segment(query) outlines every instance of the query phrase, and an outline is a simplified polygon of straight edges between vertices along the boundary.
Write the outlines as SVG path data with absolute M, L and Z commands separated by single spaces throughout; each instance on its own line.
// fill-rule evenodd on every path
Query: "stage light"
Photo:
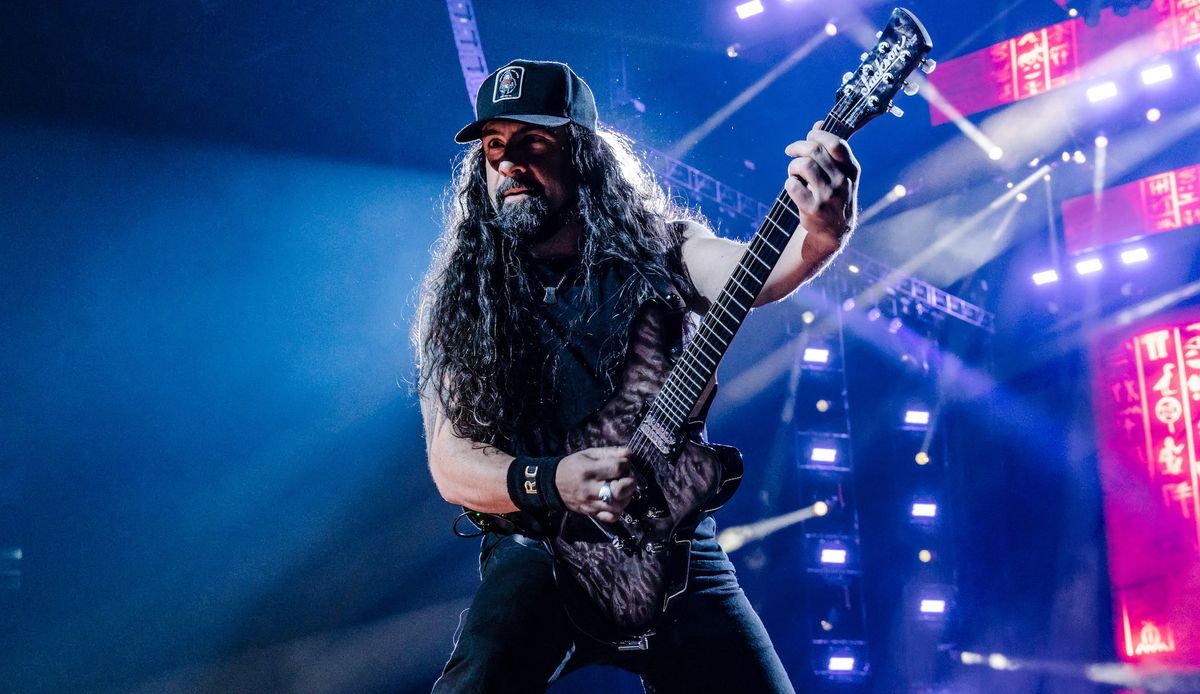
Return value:
M 732 58 L 738 57 L 740 48 L 740 44 L 734 43 L 727 47 L 726 52 L 727 57 Z
M 946 610 L 946 604 L 945 600 L 937 599 L 922 599 L 920 602 L 920 612 L 924 614 L 944 614 Z
M 893 317 L 888 323 L 888 332 L 894 335 L 898 333 L 903 326 L 902 320 L 898 317 Z
M 1096 273 L 1103 269 L 1103 264 L 1099 258 L 1090 258 L 1077 262 L 1075 265 L 1076 270 L 1079 275 L 1084 275 Z
M 1107 137 L 1103 135 L 1098 135 L 1095 139 L 1094 143 L 1097 148 L 1107 148 L 1109 141 Z
M 1016 195 L 1016 200 L 1021 203 L 1027 202 L 1028 198 L 1028 194 L 1021 192 Z
M 997 161 L 1003 158 L 1004 154 L 1003 149 L 997 146 L 992 146 L 988 151 L 988 156 L 992 161 Z
M 1035 284 L 1039 286 L 1058 281 L 1059 277 L 1055 269 L 1049 269 L 1033 273 L 1032 278 Z
M 736 11 L 740 19 L 746 19 L 764 12 L 764 6 L 760 0 L 753 0 L 737 5 Z
M 1200 52 L 1198 52 L 1195 57 L 1198 66 L 1200 66 Z
M 1015 186 L 1014 182 L 1010 181 L 1006 183 L 1006 187 L 1007 189 L 1011 189 Z
M 1032 168 L 1036 168 L 1040 163 L 1040 157 L 1036 157 L 1029 162 L 1029 167 Z
M 815 405 L 817 411 L 823 413 L 827 412 L 830 408 L 830 404 L 828 400 L 821 399 L 817 401 Z
M 878 307 L 874 307 L 867 312 L 867 318 L 869 322 L 874 322 L 878 320 L 882 317 L 882 311 Z
M 804 324 L 812 324 L 815 320 L 815 315 L 813 311 L 807 310 L 801 314 L 801 318 Z
M 1149 259 L 1148 251 L 1143 247 L 1139 247 L 1123 251 L 1120 255 L 1122 263 L 1128 265 L 1143 262 Z
M 1061 156 L 1063 162 L 1068 164 L 1071 160 L 1071 153 L 1067 151 L 1064 151 Z
M 913 410 L 906 411 L 904 420 L 905 424 L 916 425 L 926 425 L 929 423 L 930 415 L 929 411 Z
M 1077 17 L 1079 13 L 1077 9 L 1073 7 L 1068 9 L 1068 13 L 1069 17 L 1073 18 Z
M 803 360 L 810 363 L 828 363 L 829 359 L 829 350 L 825 349 L 810 347 L 804 349 Z
M 816 501 L 811 508 L 815 516 L 822 517 L 827 515 L 829 511 L 829 507 L 827 503 L 823 501 Z
M 921 563 L 930 563 L 932 559 L 932 553 L 927 549 L 921 549 L 918 554 L 918 558 Z
M 930 457 L 927 452 L 921 451 L 916 454 L 915 458 L 915 462 L 919 465 L 923 466 L 928 464 L 930 461 Z
M 835 462 L 837 455 L 837 449 L 820 447 L 814 447 L 810 454 L 810 459 L 814 462 L 819 462 L 830 463 Z
M 907 190 L 905 186 L 901 184 L 898 184 L 893 187 L 892 191 L 892 195 L 897 199 L 905 197 L 907 193 Z
M 1052 175 L 1048 173 L 1043 176 L 1043 181 L 1046 182 L 1050 182 L 1052 179 Z
M 937 504 L 928 502 L 915 502 L 912 506 L 911 515 L 915 518 L 935 518 L 937 514 Z
M 1173 71 L 1172 66 L 1168 63 L 1158 65 L 1144 69 L 1141 73 L 1141 79 L 1144 85 L 1150 85 L 1160 83 L 1169 80 L 1173 77 Z
M 848 266 L 848 270 L 852 273 L 856 274 L 860 272 L 860 268 L 856 265 L 852 264 Z
M 845 656 L 835 656 L 829 658 L 828 667 L 829 671 L 834 672 L 850 672 L 854 670 L 855 660 L 853 657 Z
M 1097 103 L 1117 96 L 1118 90 L 1116 83 L 1112 82 L 1105 82 L 1088 88 L 1086 92 L 1088 100 L 1092 103 Z
M 1152 123 L 1157 122 L 1161 117 L 1161 111 L 1157 108 L 1151 108 L 1145 114 L 1146 120 Z
M 824 30 L 827 36 L 834 37 L 838 32 L 838 28 L 833 22 L 829 22 L 825 25 Z
M 843 549 L 827 547 L 822 549 L 820 555 L 820 561 L 824 564 L 845 564 L 847 560 L 847 551 Z
M 843 311 L 850 311 L 854 309 L 856 305 L 856 301 L 852 298 L 848 298 L 843 302 L 842 307 Z
M 1072 157 L 1073 161 L 1078 164 L 1085 164 L 1087 160 L 1086 156 L 1082 150 L 1076 150 Z

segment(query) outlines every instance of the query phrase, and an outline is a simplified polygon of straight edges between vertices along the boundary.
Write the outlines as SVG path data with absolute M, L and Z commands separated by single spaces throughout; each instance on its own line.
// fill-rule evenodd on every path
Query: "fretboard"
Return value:
M 762 290 L 800 221 L 797 207 L 784 189 L 776 197 L 770 210 L 754 235 L 718 297 L 707 312 L 649 408 L 638 435 L 646 436 L 649 428 L 649 443 L 659 445 L 681 429 L 697 406 L 718 365 Z M 822 129 L 842 137 L 847 137 L 851 130 L 831 112 L 822 125 Z

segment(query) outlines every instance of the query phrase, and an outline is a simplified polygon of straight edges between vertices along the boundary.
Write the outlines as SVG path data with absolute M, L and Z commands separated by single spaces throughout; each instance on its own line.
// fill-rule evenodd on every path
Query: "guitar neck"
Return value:
M 689 414 L 695 410 L 719 363 L 758 297 L 800 222 L 799 212 L 785 189 L 776 196 L 771 208 L 753 237 L 719 295 L 707 313 L 652 404 L 651 411 L 659 422 L 670 430 L 676 430 L 686 422 Z M 849 129 L 831 112 L 824 121 L 821 129 L 843 137 L 849 136 Z

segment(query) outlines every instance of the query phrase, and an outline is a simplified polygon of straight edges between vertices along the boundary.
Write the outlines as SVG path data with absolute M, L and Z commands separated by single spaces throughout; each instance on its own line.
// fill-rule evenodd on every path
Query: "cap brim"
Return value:
M 559 127 L 572 121 L 567 117 L 551 116 L 536 114 L 525 115 L 517 114 L 506 114 L 504 115 L 477 121 L 463 128 L 454 138 L 457 143 L 468 143 L 475 140 L 480 139 L 484 124 L 493 120 L 508 120 L 549 127 Z

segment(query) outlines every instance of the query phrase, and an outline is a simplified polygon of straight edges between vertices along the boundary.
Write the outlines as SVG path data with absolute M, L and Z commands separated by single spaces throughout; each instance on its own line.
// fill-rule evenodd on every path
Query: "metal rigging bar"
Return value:
M 452 29 L 471 108 L 475 107 L 475 98 L 479 88 L 489 73 L 477 26 L 472 2 L 468 0 L 446 0 Z

